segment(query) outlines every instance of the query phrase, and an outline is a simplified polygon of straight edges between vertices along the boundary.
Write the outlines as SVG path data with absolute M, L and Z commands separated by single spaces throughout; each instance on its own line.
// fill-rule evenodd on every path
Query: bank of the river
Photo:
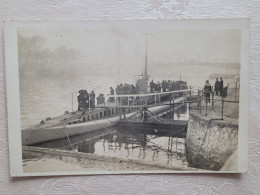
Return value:
M 220 170 L 237 148 L 238 144 L 238 113 L 239 107 L 238 103 L 234 102 L 224 102 L 223 119 L 221 121 L 222 101 L 215 101 L 213 107 L 212 104 L 207 105 L 207 117 L 205 109 L 206 107 L 205 102 L 202 102 L 202 107 L 201 111 L 198 109 L 192 109 L 190 112 L 190 116 L 187 133 L 186 140 L 186 156 L 190 166 L 204 169 L 215 170 Z M 232 158 L 233 160 L 232 165 L 229 171 L 237 171 L 237 158 Z M 225 100 L 234 101 L 234 97 L 231 93 Z M 217 96 L 215 100 L 221 100 L 221 96 Z
M 187 169 L 187 165 L 180 164 L 176 164 L 176 167 L 162 165 L 158 164 L 143 162 L 140 160 L 123 159 L 105 156 L 84 153 L 71 151 L 67 151 L 54 149 L 45 148 L 27 147 L 23 147 L 23 170 L 25 173 L 48 172 L 70 172 L 85 171 L 89 172 L 104 171 L 162 171 L 170 170 L 189 171 L 195 171 L 199 169 L 190 168 Z
M 52 172 L 77 172 L 84 171 L 88 172 L 107 171 L 141 171 L 139 170 L 146 171 L 159 170 L 163 171 L 164 170 L 169 170 L 166 168 L 160 168 L 152 166 L 136 164 L 131 163 L 127 162 L 116 163 L 112 162 L 99 161 L 87 159 L 84 159 L 84 162 L 79 162 L 72 158 L 66 157 L 66 158 L 62 160 L 54 158 L 51 158 L 43 157 L 41 158 L 35 158 L 31 159 L 23 160 L 23 170 L 25 173 Z

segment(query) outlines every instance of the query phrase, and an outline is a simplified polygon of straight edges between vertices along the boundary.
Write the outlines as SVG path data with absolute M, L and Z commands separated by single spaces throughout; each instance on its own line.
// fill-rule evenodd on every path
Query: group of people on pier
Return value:
M 138 94 L 140 93 L 140 89 L 138 85 L 136 84 L 137 85 L 129 84 L 126 83 L 124 84 L 117 85 L 116 89 L 116 93 L 117 95 L 134 94 Z
M 162 92 L 178 90 L 184 89 L 180 85 L 187 86 L 187 82 L 181 81 L 173 81 L 167 80 L 169 81 L 163 80 L 162 82 L 154 83 L 153 80 L 150 83 L 150 92 Z M 87 90 L 80 89 L 78 97 L 77 95 L 78 103 L 78 111 L 82 111 L 95 108 L 95 92 L 93 91 L 90 93 L 88 93 Z M 122 83 L 118 85 L 117 86 L 115 90 L 111 87 L 110 88 L 110 95 L 114 95 L 116 91 L 117 96 L 118 95 L 125 95 L 129 94 L 130 95 L 135 94 L 139 94 L 141 93 L 140 88 L 136 83 L 136 85 L 124 83 L 123 85 Z M 97 100 L 97 104 L 104 104 L 105 102 L 105 98 L 104 94 L 98 94 L 100 95 L 96 98 Z M 110 97 L 108 101 L 110 102 L 114 102 L 115 98 L 114 97 Z M 122 101 L 125 99 L 121 97 Z
M 85 90 L 82 89 L 79 91 L 79 95 L 77 96 L 78 104 L 78 111 L 82 111 L 90 109 L 94 109 L 95 107 L 95 93 L 96 92 L 92 91 L 89 93 Z
M 220 81 L 217 77 L 216 79 L 214 87 L 215 94 L 213 95 L 220 96 L 224 96 L 223 91 L 224 83 L 222 77 L 220 77 Z M 213 88 L 209 82 L 209 80 L 206 80 L 206 82 L 204 88 L 204 93 L 206 102 L 209 102 L 210 104 L 210 94 L 214 93 L 213 92 Z
M 167 80 L 169 81 L 164 80 L 160 83 L 159 81 L 156 83 L 152 80 L 149 85 L 150 89 L 150 91 L 151 93 L 156 92 L 164 92 L 169 91 L 182 90 L 182 89 L 181 85 L 186 86 L 187 86 L 187 82 L 183 81 L 179 80 L 181 81 L 175 81 Z

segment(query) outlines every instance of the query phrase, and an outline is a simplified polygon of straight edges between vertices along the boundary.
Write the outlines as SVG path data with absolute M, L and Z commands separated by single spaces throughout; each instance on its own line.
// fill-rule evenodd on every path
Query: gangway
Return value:
M 105 104 L 100 104 L 95 107 L 97 108 L 133 108 L 152 107 L 165 105 L 169 105 L 180 104 L 180 103 L 184 104 L 186 100 L 186 97 L 192 93 L 193 93 L 194 89 L 184 89 L 186 90 L 181 90 L 162 92 L 153 93 L 141 94 L 135 94 L 115 95 L 108 95 L 108 100 L 103 103 Z M 176 98 L 177 94 L 182 97 L 180 97 Z M 113 98 L 114 101 L 109 101 Z

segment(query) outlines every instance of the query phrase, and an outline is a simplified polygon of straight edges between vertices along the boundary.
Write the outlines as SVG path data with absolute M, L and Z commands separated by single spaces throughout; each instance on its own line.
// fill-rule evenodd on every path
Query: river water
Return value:
M 181 169 L 183 170 L 188 169 L 188 164 L 186 160 L 185 143 L 185 138 L 174 135 L 173 132 L 162 132 L 153 130 L 133 129 L 121 129 L 114 127 L 115 128 L 104 129 L 94 132 L 87 133 L 76 136 L 70 137 L 69 140 L 67 138 L 34 145 L 34 146 L 39 147 L 59 149 L 94 154 L 101 156 L 114 157 L 122 159 L 138 161 L 144 163 L 153 164 L 157 166 L 168 167 L 175 169 Z
M 105 94 L 109 94 L 109 86 L 115 86 L 115 82 L 113 78 L 109 77 L 104 77 L 87 76 L 82 74 L 78 74 L 73 77 L 64 77 L 60 79 L 49 77 L 36 78 L 27 76 L 20 80 L 20 95 L 21 125 L 21 129 L 25 128 L 38 123 L 42 120 L 48 117 L 54 117 L 63 114 L 66 110 L 71 111 L 77 109 L 77 97 L 79 89 L 86 89 L 89 93 L 91 90 L 95 90 L 96 96 L 101 93 Z

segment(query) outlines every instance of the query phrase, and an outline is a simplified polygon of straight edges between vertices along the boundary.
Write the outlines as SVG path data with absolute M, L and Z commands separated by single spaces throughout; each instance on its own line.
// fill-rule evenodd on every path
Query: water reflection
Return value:
M 89 153 L 94 153 L 95 151 L 95 142 L 93 141 L 84 141 L 80 143 L 79 143 L 76 145 L 76 149 L 80 152 Z
M 104 156 L 121 158 L 125 159 L 136 160 L 149 163 L 153 163 L 157 165 L 168 166 L 174 167 L 179 166 L 183 168 L 187 168 L 187 165 L 185 153 L 185 140 L 186 139 L 174 136 L 173 132 L 155 132 L 151 130 L 137 130 L 131 129 L 127 130 L 110 128 L 112 129 L 107 129 L 70 137 L 70 141 L 66 138 L 32 145 L 37 147 L 52 148 L 67 150 L 74 150 L 74 151 L 87 153 L 100 155 Z
M 132 130 L 131 132 L 127 131 L 118 131 L 107 134 L 94 139 L 81 141 L 73 145 L 74 149 L 75 149 L 79 152 L 92 153 L 100 155 L 129 159 L 136 160 L 140 160 L 151 163 L 152 162 L 157 163 L 155 164 L 169 165 L 178 161 L 182 164 L 185 160 L 185 139 L 181 138 L 174 137 L 170 135 L 159 135 L 153 134 L 149 131 L 136 131 Z M 67 145 L 67 149 L 71 148 Z
M 189 118 L 189 109 L 187 105 L 182 105 L 180 106 L 179 104 L 178 109 L 177 108 L 174 112 L 170 110 L 166 113 L 162 115 L 163 118 L 167 120 L 188 120 Z

